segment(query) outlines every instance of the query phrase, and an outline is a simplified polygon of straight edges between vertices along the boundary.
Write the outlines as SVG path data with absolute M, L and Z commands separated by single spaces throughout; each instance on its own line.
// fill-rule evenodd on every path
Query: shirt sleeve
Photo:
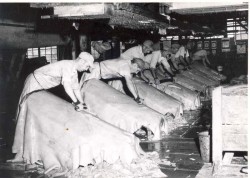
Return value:
M 157 64 L 160 60 L 161 56 L 160 52 L 156 51 L 158 52 L 153 52 L 152 55 L 152 59 L 150 63 L 150 68 L 151 68 L 155 69 Z
M 80 88 L 79 85 L 78 79 L 78 75 L 76 70 L 73 70 L 69 68 L 65 68 L 63 69 L 62 70 L 62 85 L 65 85 L 66 83 L 71 84 L 69 85 L 73 88 L 71 89 L 78 89 Z
M 189 57 L 189 53 L 187 49 L 186 52 L 186 57 Z
M 121 54 L 121 58 L 128 60 L 132 60 L 132 56 L 131 58 L 132 55 L 131 55 L 133 52 L 132 48 L 129 49 L 125 51 L 125 52 Z
M 129 64 L 125 64 L 125 65 L 120 66 L 119 70 L 119 74 L 124 77 L 126 76 L 130 76 L 131 74 Z

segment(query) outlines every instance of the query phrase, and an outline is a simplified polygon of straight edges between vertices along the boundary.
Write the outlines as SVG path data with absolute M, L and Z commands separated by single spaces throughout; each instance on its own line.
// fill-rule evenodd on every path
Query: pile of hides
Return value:
M 168 135 L 167 121 L 166 117 L 155 111 L 143 105 L 140 105 L 131 98 L 119 91 L 115 89 L 103 82 L 96 79 L 92 79 L 85 82 L 81 90 L 84 97 L 84 100 L 88 108 L 91 113 L 95 113 L 98 117 L 106 122 L 129 132 L 130 133 L 134 133 L 143 126 L 151 130 L 154 135 L 152 139 L 157 140 L 161 139 L 161 131 Z M 163 106 L 167 108 L 167 105 Z
M 183 103 L 176 99 L 152 86 L 148 85 L 147 83 L 142 80 L 137 78 L 133 78 L 133 80 L 136 86 L 139 95 L 144 101 L 143 103 L 147 106 L 160 113 L 164 115 L 166 115 L 169 113 L 173 114 L 175 117 L 176 118 L 182 118 L 183 112 Z
M 248 82 L 248 76 L 246 75 L 241 75 L 240 77 L 236 77 L 231 80 L 230 83 L 232 85 L 243 84 L 247 84 Z
M 116 178 L 120 177 L 125 178 L 136 178 L 141 177 L 145 178 L 146 177 L 150 178 L 155 177 L 167 177 L 167 175 L 163 174 L 159 168 L 158 164 L 162 162 L 160 160 L 157 152 L 151 152 L 132 161 L 131 165 L 126 165 L 119 161 L 118 161 L 114 164 L 103 163 L 94 166 L 82 167 L 68 173 L 67 176 L 69 178 L 96 177 L 94 178 Z
M 122 164 L 129 164 L 140 156 L 144 154 L 139 145 L 139 139 L 132 134 L 106 123 L 90 114 L 84 111 L 80 112 L 75 111 L 73 105 L 65 101 L 46 91 L 40 91 L 30 95 L 25 102 L 20 113 L 23 116 L 19 118 L 16 129 L 14 145 L 13 146 L 13 152 L 20 156 L 19 158 L 16 157 L 13 162 L 21 158 L 28 164 L 33 164 L 40 160 L 44 166 L 45 174 L 49 174 L 55 170 L 66 173 L 68 171 L 76 169 L 80 166 L 86 166 L 90 164 L 94 165 L 103 163 L 104 161 L 110 164 L 116 163 L 119 159 Z
M 199 93 L 191 90 L 183 86 L 176 83 L 170 82 L 166 82 L 158 85 L 157 84 L 157 89 L 158 89 L 173 97 L 178 100 L 184 104 L 184 110 L 195 110 L 200 108 L 201 106 L 200 98 Z

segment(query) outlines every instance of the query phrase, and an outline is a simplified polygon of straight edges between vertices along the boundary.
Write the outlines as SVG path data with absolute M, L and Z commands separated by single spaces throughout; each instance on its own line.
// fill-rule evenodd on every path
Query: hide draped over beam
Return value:
M 200 91 L 198 92 L 208 93 L 208 86 L 203 83 L 200 82 L 196 80 L 194 80 L 182 74 L 179 74 L 174 77 L 174 82 L 185 87 L 194 91 Z
M 183 86 L 176 83 L 170 82 L 164 82 L 166 83 L 162 83 L 156 86 L 156 88 L 162 91 L 180 101 L 184 104 L 184 110 L 194 110 L 200 108 L 201 105 L 199 93 L 191 90 Z
M 60 169 L 64 171 L 75 169 L 80 165 L 85 166 L 89 164 L 96 164 L 100 163 L 104 160 L 109 163 L 113 163 L 119 159 L 126 164 L 130 164 L 130 162 L 141 154 L 144 154 L 139 145 L 139 140 L 134 135 L 106 123 L 90 114 L 83 111 L 81 112 L 76 112 L 71 104 L 46 91 L 39 91 L 31 94 L 24 102 L 16 128 L 14 143 L 12 149 L 13 153 L 18 153 L 13 161 L 13 162 L 23 160 L 30 164 L 32 164 L 39 160 L 43 162 L 45 170 L 45 173 L 53 169 Z
M 145 101 L 143 103 L 147 106 L 160 113 L 164 115 L 168 114 L 169 113 L 173 114 L 175 117 L 176 118 L 181 118 L 183 114 L 183 103 L 161 91 L 157 90 L 155 87 L 151 86 L 142 80 L 138 78 L 133 78 L 133 80 L 138 91 L 139 96 Z
M 211 68 L 206 67 L 199 63 L 195 63 L 191 65 L 191 68 L 193 68 L 203 73 L 204 73 L 205 76 L 210 76 L 210 78 L 214 78 L 212 79 L 217 80 L 221 82 L 222 81 L 226 80 L 226 76 L 225 76 L 221 74 L 220 74 L 214 70 L 210 69 Z
M 101 119 L 111 124 L 127 131 L 131 133 L 135 132 L 143 126 L 144 126 L 151 130 L 154 134 L 153 140 L 160 140 L 161 131 L 168 133 L 167 122 L 163 115 L 143 105 L 139 105 L 131 98 L 101 81 L 96 79 L 92 79 L 85 82 L 81 90 L 83 94 L 85 103 L 89 108 L 91 112 L 95 113 Z

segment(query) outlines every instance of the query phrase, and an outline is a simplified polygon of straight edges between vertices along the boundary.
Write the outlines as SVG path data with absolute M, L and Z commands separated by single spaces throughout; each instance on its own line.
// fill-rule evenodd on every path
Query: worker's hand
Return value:
M 155 83 L 154 79 L 150 80 L 149 78 L 148 83 L 149 85 L 153 85 Z
M 76 102 L 72 102 L 73 107 L 74 106 L 76 111 L 80 111 L 86 109 L 87 109 L 87 107 L 85 103 L 81 103 L 78 101 Z
M 191 70 L 192 69 L 188 64 L 187 69 L 187 70 Z
M 155 83 L 153 84 L 157 85 L 160 84 L 160 80 L 157 78 L 155 78 Z
M 143 104 L 143 99 L 142 99 L 139 97 L 138 97 L 134 99 L 138 104 Z
M 77 111 L 86 110 L 87 108 L 86 104 L 84 103 L 79 103 L 81 104 L 77 104 L 75 107 L 76 112 Z

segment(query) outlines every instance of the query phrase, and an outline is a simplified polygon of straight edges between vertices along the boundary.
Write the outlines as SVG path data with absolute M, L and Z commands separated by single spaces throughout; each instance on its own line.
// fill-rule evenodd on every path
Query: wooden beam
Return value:
M 58 34 L 54 34 L 36 33 L 35 32 L 24 27 L 1 26 L 0 26 L 0 48 L 3 49 L 25 49 L 35 47 L 41 47 L 59 45 L 66 45 L 69 41 L 69 39 L 63 40 Z
M 157 13 L 153 12 L 146 8 L 141 6 L 139 6 L 135 3 L 119 3 L 115 6 L 115 10 L 127 10 L 125 11 L 141 15 L 151 19 L 153 19 L 159 22 L 163 22 L 164 23 L 169 24 L 169 21 L 166 16 L 161 15 Z
M 18 80 L 20 76 L 20 74 L 22 70 L 25 60 L 26 56 L 26 51 L 25 49 L 21 55 L 21 58 L 19 62 L 18 68 L 16 74 L 15 79 Z
M 213 170 L 213 174 L 217 174 L 220 168 L 220 167 L 222 160 L 222 87 L 218 87 L 213 90 L 212 104 L 213 108 L 212 115 L 212 152 Z
M 237 20 L 235 20 L 239 25 L 247 31 L 248 31 L 248 29 L 246 25 L 243 25 L 241 21 Z

